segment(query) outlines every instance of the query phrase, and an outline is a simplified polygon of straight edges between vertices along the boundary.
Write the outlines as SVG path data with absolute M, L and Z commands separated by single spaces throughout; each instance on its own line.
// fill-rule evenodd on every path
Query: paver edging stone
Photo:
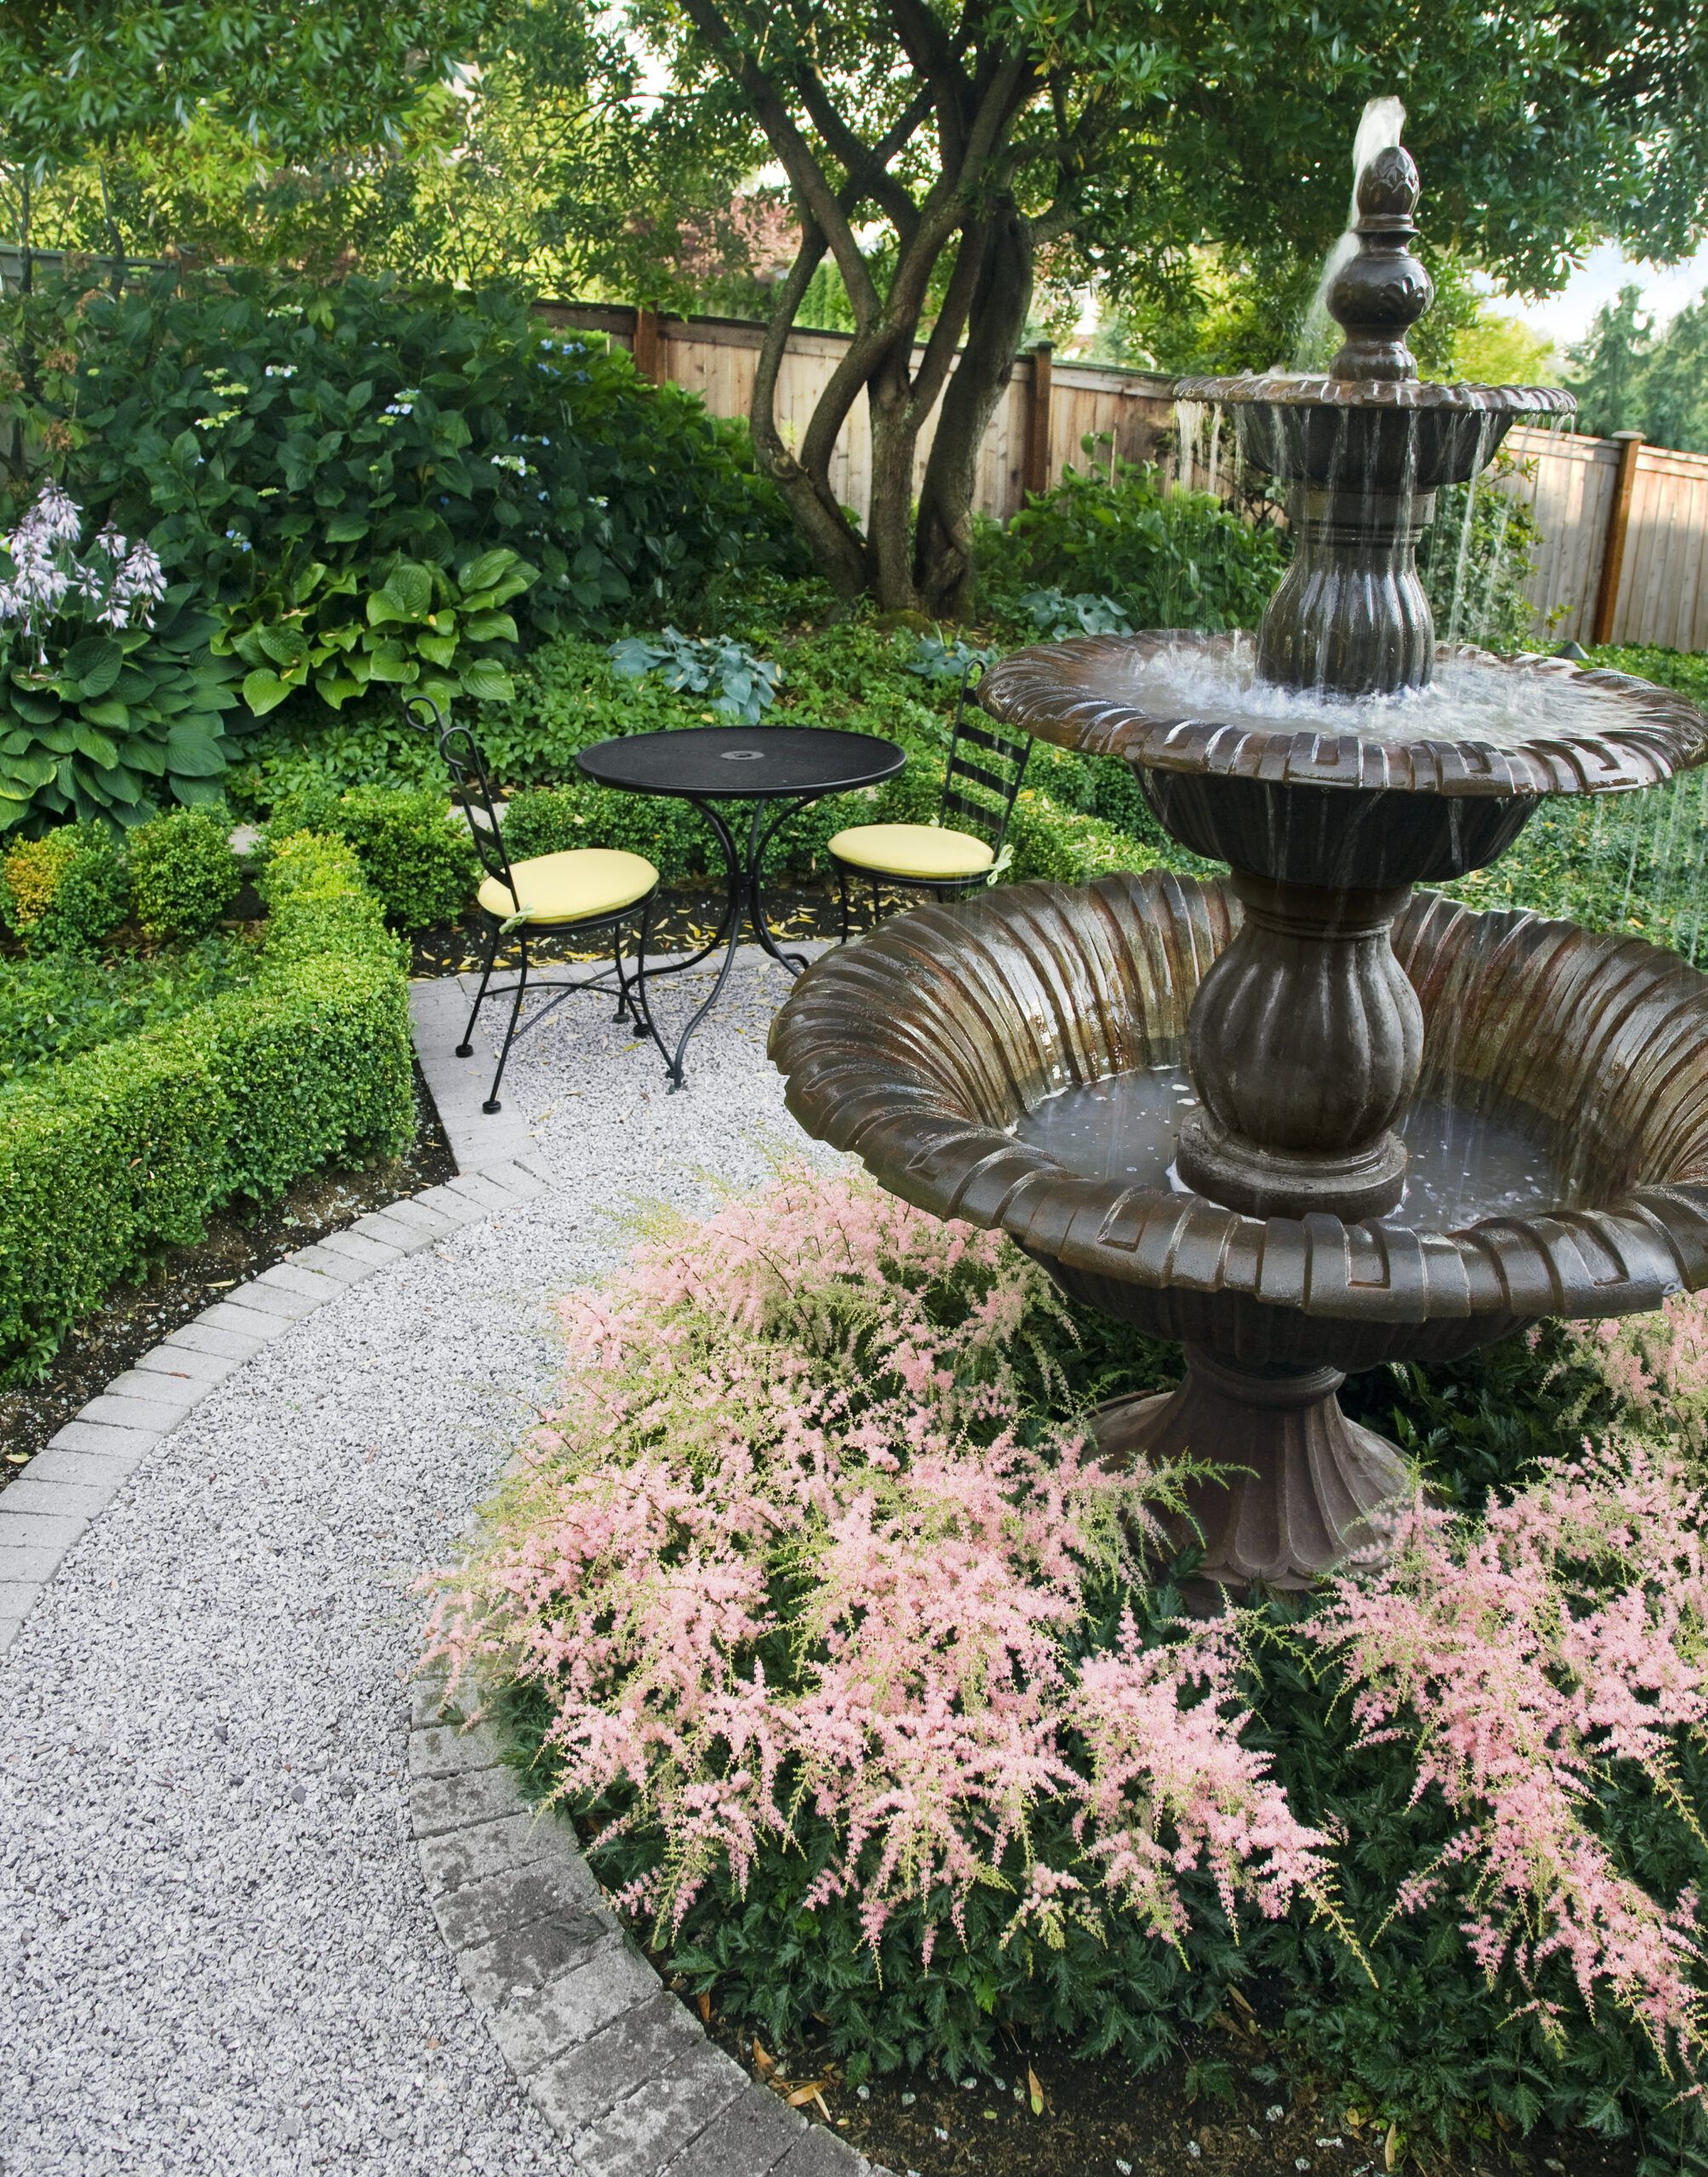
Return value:
M 515 1207 L 544 1191 L 550 1180 L 542 1165 L 515 1163 L 495 1168 L 480 1196 L 442 1184 L 364 1216 L 345 1229 L 357 1244 L 335 1255 L 337 1275 L 321 1275 L 312 1266 L 315 1242 L 224 1295 L 139 1357 L 60 1429 L 14 1483 L 0 1492 L 0 1655 L 20 1630 L 31 1608 L 71 1549 L 149 1456 L 225 1378 L 276 1338 L 356 1283 L 462 1228 Z M 422 1208 L 406 1231 L 392 1212 L 417 1204 Z
M 411 1688 L 409 1753 L 410 1814 L 428 1900 L 467 1992 L 522 2087 L 567 2147 L 581 2177 L 888 2177 L 833 2134 L 793 2112 L 716 2046 L 684 2004 L 668 1992 L 612 1912 L 561 1818 L 531 1807 L 491 1726 L 446 1703 L 444 1674 L 424 1672 Z

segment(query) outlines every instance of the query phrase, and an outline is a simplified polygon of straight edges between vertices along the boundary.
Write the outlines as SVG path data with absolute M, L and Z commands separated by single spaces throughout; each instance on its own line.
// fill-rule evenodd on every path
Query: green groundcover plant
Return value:
M 440 1575 L 428 1649 L 506 1713 L 531 1787 L 570 1813 L 606 1884 L 668 1967 L 779 2049 L 826 2041 L 849 2072 L 939 2060 L 958 2077 L 998 2062 L 1001 2037 L 1049 2032 L 1145 2066 L 1240 1988 L 1282 2025 L 1282 2053 L 1413 2136 L 1549 2121 L 1640 2131 L 1649 2171 L 1704 2167 L 1703 1799 L 1708 1786 L 1708 1522 L 1695 1448 L 1651 1427 L 1673 1378 L 1700 1378 L 1703 1311 L 1682 1303 L 1666 1339 L 1628 1345 L 1556 1329 L 1415 1386 L 1404 1371 L 1365 1382 L 1365 1407 L 1457 1481 L 1461 1506 L 1418 1498 L 1386 1572 L 1335 1579 L 1312 1601 L 1250 1605 L 1207 1623 L 1185 1616 L 1157 1521 L 1178 1476 L 1104 1473 L 1087 1454 L 1092 1401 L 1177 1368 L 1177 1357 L 1070 1310 L 1006 1239 L 926 1218 L 864 1180 L 797 1172 L 701 1224 L 659 1231 L 610 1286 L 566 1302 L 567 1375 L 467 1560 Z
M 275 844 L 259 884 L 270 912 L 258 946 L 190 951 L 177 965 L 177 995 L 197 999 L 184 1009 L 173 1002 L 170 970 L 43 963 L 0 997 L 0 1009 L 40 1020 L 61 998 L 88 1011 L 86 1034 L 73 1018 L 56 1055 L 37 1027 L 38 1062 L 0 1089 L 0 1384 L 28 1381 L 48 1364 L 69 1327 L 120 1278 L 140 1275 L 157 1249 L 199 1239 L 212 1209 L 233 1200 L 270 1201 L 298 1177 L 329 1159 L 397 1155 L 412 1135 L 414 1112 L 406 965 L 348 847 L 336 840 L 302 833 Z

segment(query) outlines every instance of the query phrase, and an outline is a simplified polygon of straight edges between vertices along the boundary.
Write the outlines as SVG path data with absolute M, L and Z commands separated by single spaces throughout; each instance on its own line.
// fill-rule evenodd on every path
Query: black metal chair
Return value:
M 831 837 L 826 845 L 837 871 L 841 901 L 841 942 L 848 941 L 852 923 L 851 884 L 862 878 L 870 884 L 874 921 L 882 914 L 883 891 L 922 891 L 946 901 L 988 884 L 997 869 L 1030 751 L 1030 739 L 1017 741 L 998 733 L 987 723 L 969 724 L 965 713 L 971 682 L 970 670 L 961 677 L 938 820 L 933 823 L 870 824 L 848 827 Z
M 660 873 L 644 856 L 617 850 L 578 849 L 511 861 L 506 850 L 481 751 L 468 727 L 447 723 L 434 702 L 420 696 L 406 699 L 404 709 L 413 723 L 436 734 L 440 752 L 465 811 L 484 875 L 476 901 L 489 929 L 481 979 L 457 1056 L 471 1057 L 474 1026 L 486 998 L 514 995 L 510 1019 L 484 1111 L 501 1110 L 499 1091 L 511 1047 L 571 994 L 611 989 L 615 972 L 618 1022 L 628 1019 L 655 1040 L 645 993 L 645 953 Z M 612 969 L 570 982 L 531 975 L 529 933 L 597 932 L 612 930 Z M 515 983 L 491 986 L 500 945 L 512 934 L 518 939 L 520 959 Z M 522 1024 L 523 1000 L 531 990 L 558 993 Z M 624 964 L 623 933 L 633 925 L 638 930 L 633 972 Z

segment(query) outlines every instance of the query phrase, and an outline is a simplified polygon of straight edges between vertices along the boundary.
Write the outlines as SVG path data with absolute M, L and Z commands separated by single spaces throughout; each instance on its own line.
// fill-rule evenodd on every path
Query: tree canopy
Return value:
M 1572 373 L 1568 380 L 1579 397 L 1580 429 L 1599 435 L 1637 429 L 1652 443 L 1679 450 L 1708 452 L 1708 292 L 1679 313 L 1663 332 L 1643 310 L 1640 289 L 1632 283 L 1622 287 L 1615 302 L 1602 307 L 1584 341 L 1571 350 Z
M 215 117 L 279 157 L 318 156 L 380 139 L 478 39 L 490 11 L 485 0 L 3 0 L 0 14 L 0 162 L 34 179 L 123 142 L 188 129 L 200 115 Z
M 886 602 L 950 608 L 965 596 L 973 467 L 1041 276 L 1060 283 L 1094 277 L 1117 303 L 1189 293 L 1195 247 L 1214 243 L 1265 271 L 1318 256 L 1344 219 L 1351 134 L 1365 97 L 1398 90 L 1409 108 L 1408 141 L 1423 169 L 1429 236 L 1518 287 L 1548 287 L 1592 235 L 1614 232 L 1661 256 L 1689 247 L 1708 210 L 1708 146 L 1698 125 L 1708 89 L 1708 43 L 1692 5 L 1665 0 L 1572 7 L 1518 0 L 1494 11 L 1471 0 L 1215 0 L 1191 9 L 1141 0 L 620 0 L 627 48 L 648 51 L 659 81 L 661 140 L 747 135 L 754 163 L 769 155 L 786 177 L 803 238 L 793 269 L 778 290 L 753 402 L 755 440 L 826 571 L 845 591 L 872 587 Z M 769 412 L 786 333 L 824 263 L 834 264 L 854 321 L 850 344 L 797 448 L 784 445 Z M 863 531 L 848 521 L 828 482 L 830 446 L 854 401 L 864 392 L 873 426 L 873 495 Z M 935 424 L 910 530 L 916 453 L 928 421 Z

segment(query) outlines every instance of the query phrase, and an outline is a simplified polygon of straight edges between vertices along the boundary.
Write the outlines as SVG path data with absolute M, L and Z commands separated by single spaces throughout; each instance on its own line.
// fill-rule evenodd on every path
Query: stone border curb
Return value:
M 566 2146 L 576 2177 L 887 2177 L 832 2133 L 791 2110 L 712 2043 L 685 2006 L 668 1992 L 616 1918 L 562 1821 L 530 1807 L 489 1724 L 468 1724 L 445 1702 L 443 1674 L 426 1674 L 411 1687 L 409 1812 L 429 1904 L 467 1992 L 524 2089 Z

